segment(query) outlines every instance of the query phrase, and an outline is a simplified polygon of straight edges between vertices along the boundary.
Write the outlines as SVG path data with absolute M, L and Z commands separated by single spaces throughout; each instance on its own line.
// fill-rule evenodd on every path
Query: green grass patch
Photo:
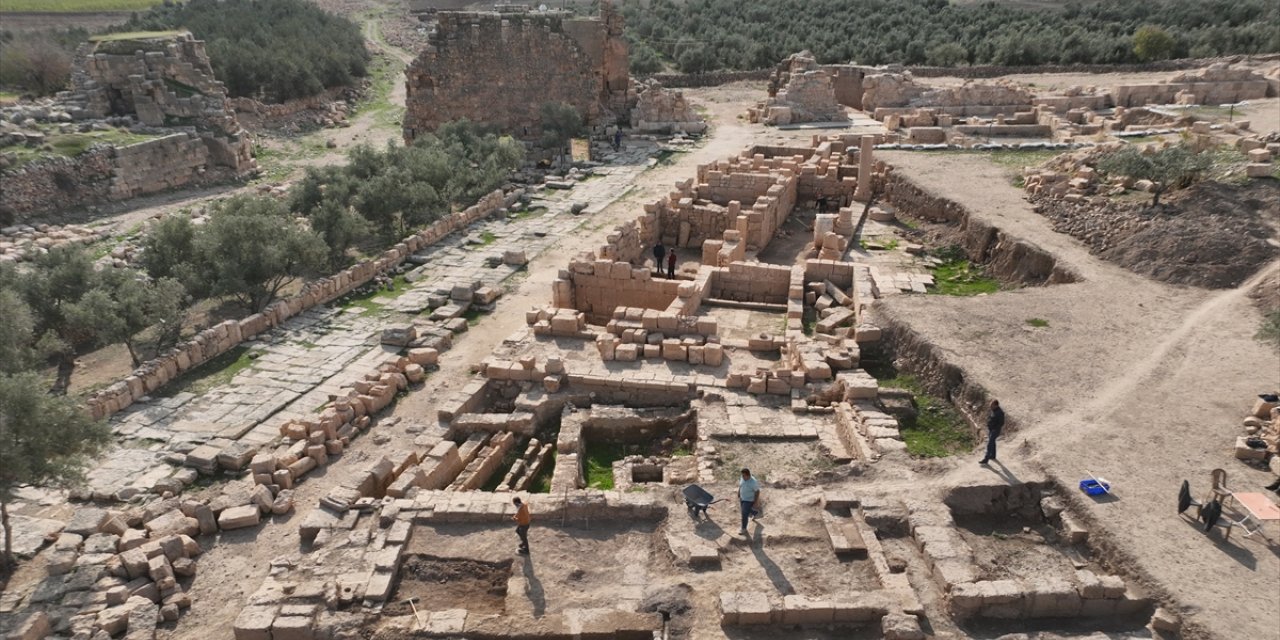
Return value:
M 496 241 L 497 237 L 493 232 L 485 230 L 480 235 L 480 239 L 483 246 L 487 246 L 491 244 Z
M 539 205 L 522 210 L 513 212 L 508 215 L 508 220 L 514 221 L 543 215 L 548 211 L 547 207 Z
M 913 394 L 918 410 L 915 419 L 900 420 L 900 432 L 910 455 L 921 457 L 944 457 L 970 451 L 976 443 L 975 439 L 967 422 L 955 408 L 946 401 L 927 392 L 915 376 L 898 371 L 889 364 L 875 361 L 864 361 L 863 368 L 878 380 L 881 387 L 907 390 Z
M 255 360 L 247 346 L 237 346 L 193 369 L 183 374 L 155 392 L 155 396 L 170 397 L 182 392 L 187 392 L 199 395 L 219 386 L 227 384 L 237 374 L 249 368 Z
M 398 275 L 393 278 L 393 288 L 389 290 L 382 286 L 373 292 L 352 297 L 349 301 L 342 305 L 342 308 L 360 307 L 369 311 L 381 311 L 386 303 L 406 293 L 408 289 L 408 282 L 403 275 Z
M 157 136 L 137 134 L 121 129 L 110 129 L 112 130 L 47 135 L 45 144 L 38 148 L 11 147 L 5 151 L 13 154 L 17 166 L 45 157 L 55 156 L 66 157 L 75 157 L 82 154 L 95 144 L 109 144 L 117 146 L 126 146 L 152 139 Z
M 1047 320 L 1039 318 L 1031 318 L 1026 320 L 1026 324 L 1033 327 L 1040 328 L 1044 328 L 1049 326 L 1049 322 Z
M 933 293 L 942 295 L 965 296 L 994 293 L 1000 290 L 1000 285 L 998 281 L 986 275 L 983 267 L 973 265 L 967 260 L 953 260 L 944 263 L 933 269 L 935 281 L 935 286 Z
M 44 12 L 51 13 L 97 12 L 124 11 L 141 11 L 160 4 L 162 0 L 0 0 L 0 13 Z
M 612 463 L 626 456 L 624 445 L 614 443 L 596 443 L 588 442 L 586 446 L 585 465 L 586 484 L 590 488 L 606 490 L 614 489 L 614 483 Z
M 464 312 L 462 317 L 466 320 L 468 326 L 474 326 L 479 323 L 481 319 L 485 314 L 475 307 L 470 307 Z
M 934 295 L 970 296 L 1000 291 L 1000 282 L 987 275 L 983 266 L 971 264 L 961 246 L 950 246 L 935 252 L 935 257 L 942 260 L 942 264 L 932 268 L 935 281 Z

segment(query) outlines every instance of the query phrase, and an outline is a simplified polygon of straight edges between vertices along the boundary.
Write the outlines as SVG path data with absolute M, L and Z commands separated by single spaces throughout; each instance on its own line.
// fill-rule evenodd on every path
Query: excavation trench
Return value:
M 989 223 L 975 218 L 968 209 L 958 203 L 931 193 L 898 173 L 890 172 L 883 180 L 884 200 L 893 206 L 897 215 L 937 225 L 936 234 L 946 243 L 962 247 L 971 263 L 983 265 L 987 274 L 1005 284 L 1015 286 L 1038 286 L 1078 282 L 1082 279 L 1071 267 L 1037 245 L 1009 234 Z

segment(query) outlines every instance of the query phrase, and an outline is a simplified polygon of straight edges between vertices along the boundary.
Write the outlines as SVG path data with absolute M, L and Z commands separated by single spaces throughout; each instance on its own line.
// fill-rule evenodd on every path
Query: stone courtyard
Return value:
M 513 184 L 408 236 L 384 253 L 309 284 L 254 315 L 220 323 L 86 397 L 88 409 L 109 423 L 116 442 L 70 493 L 24 487 L 11 515 L 23 564 L 0 596 L 0 631 L 12 639 L 211 638 L 262 640 L 445 638 L 869 638 L 1273 638 L 1279 553 L 1274 530 L 1211 529 L 1174 513 L 1175 478 L 1201 483 L 1213 467 L 1228 467 L 1236 490 L 1250 489 L 1279 468 L 1231 466 L 1230 442 L 1205 445 L 1202 424 L 1224 423 L 1217 396 L 1274 391 L 1276 362 L 1243 336 L 1249 292 L 1280 267 L 1273 258 L 1240 286 L 1213 293 L 1152 280 L 1102 260 L 1037 215 L 1023 194 L 1085 205 L 1101 188 L 1086 166 L 1068 176 L 1028 168 L 1017 184 L 983 153 L 997 126 L 1018 144 L 1094 149 L 1090 135 L 1125 131 L 1124 111 L 1149 103 L 1271 99 L 1265 74 L 1216 67 L 1105 93 L 1069 91 L 1057 103 L 1010 83 L 924 88 L 910 74 L 791 56 L 771 72 L 769 85 L 675 91 L 617 76 L 622 19 L 607 8 L 598 20 L 514 9 L 439 14 L 431 44 L 409 68 L 405 139 L 478 109 L 457 82 L 485 45 L 521 52 L 551 41 L 577 69 L 529 69 L 492 119 L 512 130 L 540 126 L 518 108 L 550 78 L 582 74 L 553 88 L 598 124 L 631 126 L 626 144 L 541 183 Z M 1280 142 L 1240 123 L 1183 122 L 1185 137 L 1242 148 L 1249 167 L 1268 166 Z M 965 443 L 944 457 L 919 454 L 916 420 L 933 401 L 954 409 Z M 938 296 L 945 248 L 989 274 L 994 291 L 970 297 Z M 997 396 L 1011 414 L 997 461 L 978 467 L 986 408 Z M 746 467 L 761 481 L 763 513 L 740 531 L 737 478 Z M 514 496 L 531 505 L 531 553 L 516 553 Z M 1250 435 L 1270 433 L 1280 414 L 1274 403 L 1253 411 Z M 1111 479 L 1114 494 L 1086 496 L 1077 483 L 1096 474 Z M 1154 416 L 1140 382 L 1160 388 L 1163 413 Z M 657 244 L 678 257 L 673 278 L 654 255 Z M 921 389 L 902 388 L 884 369 L 915 374 Z M 508 71 L 487 58 L 480 76 L 499 83 Z M 711 505 L 691 503 L 690 486 L 711 494 Z M 1275 181 L 1250 168 L 1241 178 Z

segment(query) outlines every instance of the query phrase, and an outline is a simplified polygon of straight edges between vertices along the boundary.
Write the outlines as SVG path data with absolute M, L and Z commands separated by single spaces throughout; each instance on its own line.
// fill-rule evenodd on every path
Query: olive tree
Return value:
M 299 223 L 280 201 L 268 197 L 237 196 L 222 203 L 215 209 L 208 222 L 197 231 L 193 244 L 196 267 L 210 294 L 231 296 L 252 312 L 261 311 L 276 298 L 286 284 L 324 266 L 327 248 L 319 235 Z
M 1180 144 L 1153 152 L 1134 146 L 1128 146 L 1104 156 L 1098 163 L 1098 169 L 1105 174 L 1130 177 L 1136 180 L 1149 180 L 1153 182 L 1151 207 L 1157 206 L 1161 195 L 1167 190 L 1186 187 L 1200 177 L 1202 173 L 1210 168 L 1212 161 L 1206 154 L 1197 153 L 1184 144 Z
M 25 485 L 48 486 L 64 486 L 81 480 L 84 461 L 103 447 L 109 440 L 110 432 L 106 424 L 92 419 L 73 399 L 43 393 L 44 383 L 37 374 L 29 373 L 0 373 L 0 523 L 3 527 L 4 547 L 0 559 L 0 567 L 9 567 L 13 564 L 11 527 L 8 515 L 8 505 L 14 499 L 16 490 Z

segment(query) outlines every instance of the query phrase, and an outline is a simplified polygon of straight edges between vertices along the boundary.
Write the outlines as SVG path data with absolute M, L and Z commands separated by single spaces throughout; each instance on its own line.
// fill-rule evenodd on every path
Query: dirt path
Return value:
M 936 345 L 940 354 L 1002 401 L 1018 429 L 1001 443 L 1001 458 L 1026 457 L 1069 485 L 1091 472 L 1114 481 L 1119 500 L 1085 504 L 1086 514 L 1106 530 L 1106 537 L 1138 565 L 1134 570 L 1171 594 L 1195 632 L 1218 638 L 1276 638 L 1275 613 L 1279 609 L 1280 531 L 1246 539 L 1237 531 L 1229 542 L 1206 536 L 1174 513 L 1179 482 L 1189 479 L 1196 496 L 1207 492 L 1210 469 L 1226 468 L 1233 490 L 1258 492 L 1269 476 L 1233 460 L 1230 447 L 1254 395 L 1280 385 L 1280 356 L 1252 338 L 1261 319 L 1245 294 L 1261 275 L 1235 291 L 1217 292 L 1159 284 L 1094 258 L 1075 240 L 1052 231 L 1009 183 L 1001 168 L 973 157 L 899 153 L 888 159 L 906 175 L 932 190 L 968 206 L 975 216 L 1051 251 L 1074 266 L 1085 281 L 1069 285 L 1029 288 L 978 298 L 899 297 L 881 304 L 876 313 L 905 322 Z M 1031 328 L 1027 318 L 1047 319 L 1048 327 Z M 952 462 L 952 466 L 975 465 L 971 458 Z

